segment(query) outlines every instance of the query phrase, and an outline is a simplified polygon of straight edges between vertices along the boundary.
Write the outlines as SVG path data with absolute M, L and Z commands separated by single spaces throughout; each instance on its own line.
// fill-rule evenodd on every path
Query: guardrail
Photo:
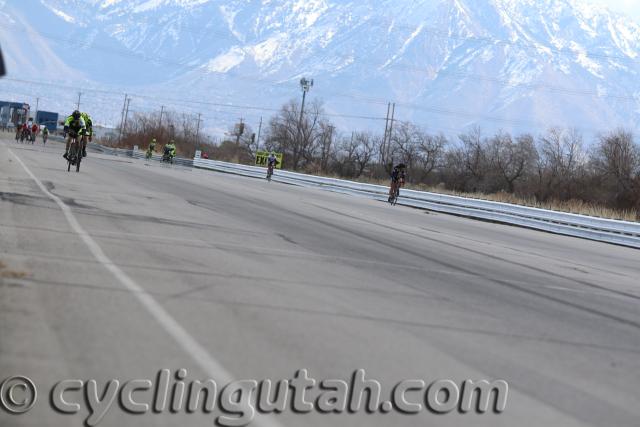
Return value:
M 411 190 L 402 190 L 398 204 L 478 219 L 510 224 L 560 234 L 632 247 L 640 249 L 640 223 L 600 218 L 490 201 Z M 285 183 L 310 187 L 316 187 L 347 194 L 387 201 L 388 187 L 332 178 L 320 177 L 287 171 L 275 170 L 272 180 Z M 193 167 L 263 179 L 267 173 L 264 168 L 196 158 L 193 162 Z
M 119 156 L 141 159 L 145 159 L 145 151 L 130 149 L 123 149 L 110 147 L 94 143 L 89 143 L 90 148 L 105 154 Z M 173 160 L 173 164 L 188 167 L 193 167 L 193 160 L 184 158 L 176 157 Z M 150 161 L 162 162 L 162 156 L 158 154 L 153 154 Z

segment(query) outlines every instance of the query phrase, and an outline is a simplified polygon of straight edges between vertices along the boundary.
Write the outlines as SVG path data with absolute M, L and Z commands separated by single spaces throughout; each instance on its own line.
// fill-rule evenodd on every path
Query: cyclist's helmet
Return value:
M 72 113 L 72 117 L 77 120 L 78 119 L 81 117 L 81 112 L 77 110 L 76 110 Z
M 400 169 L 405 169 L 406 167 L 406 165 L 402 163 L 401 163 L 396 166 L 396 167 Z

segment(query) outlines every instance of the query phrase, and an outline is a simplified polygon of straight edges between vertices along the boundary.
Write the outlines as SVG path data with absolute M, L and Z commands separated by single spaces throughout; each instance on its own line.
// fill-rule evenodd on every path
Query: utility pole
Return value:
M 123 133 L 126 129 L 126 125 L 128 117 L 129 107 L 131 100 L 131 98 L 128 98 L 126 102 L 126 106 L 124 118 L 123 127 Z
M 328 160 L 331 148 L 334 130 L 334 126 L 330 125 L 328 129 L 329 129 L 329 133 L 328 140 L 329 141 L 325 140 L 323 145 L 322 166 L 323 169 L 326 173 L 328 166 Z
M 198 113 L 197 125 L 196 134 L 196 149 L 200 148 L 199 147 L 199 132 L 201 121 L 201 113 Z
M 392 104 L 392 109 L 390 122 L 389 129 L 389 136 L 388 140 L 386 157 L 389 158 L 390 154 L 391 139 L 392 139 L 393 126 L 395 118 L 395 103 Z
M 79 91 L 78 93 L 77 110 L 80 111 L 81 100 L 82 92 Z
M 159 123 L 159 134 L 158 138 L 161 140 L 162 140 L 163 132 L 163 125 L 162 125 L 164 110 L 164 104 L 161 108 Z
M 387 113 L 385 121 L 385 130 L 384 132 L 382 146 L 380 152 L 380 157 L 381 155 L 380 162 L 381 164 L 386 167 L 386 147 L 388 134 L 389 120 L 391 105 L 389 101 L 388 106 Z
M 256 147 L 256 152 L 259 151 L 260 143 L 261 130 L 263 119 L 261 115 L 260 119 L 258 132 L 257 136 Z
M 122 139 L 123 130 L 124 126 L 124 121 L 125 111 L 127 107 L 127 104 L 128 96 L 126 93 L 125 96 L 123 107 L 121 114 L 121 119 L 119 135 L 118 139 L 118 143 L 120 143 Z

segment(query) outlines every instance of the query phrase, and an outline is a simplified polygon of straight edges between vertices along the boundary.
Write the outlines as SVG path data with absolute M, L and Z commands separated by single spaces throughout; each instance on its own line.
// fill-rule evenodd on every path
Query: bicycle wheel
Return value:
M 80 165 L 82 157 L 82 144 L 78 142 L 79 143 L 76 143 L 77 148 L 76 149 L 76 172 L 79 172 L 80 168 Z
M 75 152 L 75 148 L 76 144 L 75 140 L 72 140 L 69 147 L 69 150 L 67 154 L 68 169 L 67 167 L 68 172 L 70 172 L 73 163 Z
M 397 203 L 399 196 L 400 192 L 399 188 L 396 188 L 393 199 L 393 205 L 395 206 Z

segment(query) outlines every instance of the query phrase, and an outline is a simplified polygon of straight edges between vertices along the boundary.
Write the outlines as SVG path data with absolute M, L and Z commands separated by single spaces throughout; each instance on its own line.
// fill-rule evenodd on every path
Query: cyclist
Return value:
M 49 132 L 48 127 L 44 126 L 42 130 L 43 145 L 46 144 L 48 138 Z
M 267 167 L 268 169 L 267 174 L 267 178 L 269 181 L 273 173 L 274 168 L 277 166 L 279 162 L 274 152 L 271 152 L 267 159 Z
M 22 143 L 26 138 L 27 142 L 30 140 L 31 136 L 31 127 L 28 123 L 24 123 L 22 126 L 22 134 L 20 140 Z
M 81 136 L 85 133 L 86 129 L 86 125 L 80 111 L 76 110 L 64 121 L 64 131 L 67 136 L 65 152 L 62 156 L 66 159 L 68 159 L 69 150 L 71 141 L 74 137 L 76 138 Z
M 176 147 L 173 139 L 169 141 L 169 143 L 164 146 L 164 156 L 167 160 L 171 160 L 175 157 L 176 153 Z
M 146 158 L 149 159 L 152 157 L 153 152 L 155 152 L 155 148 L 157 143 L 156 138 L 153 138 L 149 145 L 147 150 L 146 153 Z
M 87 141 L 91 142 L 93 133 L 92 126 L 92 120 L 89 114 L 85 112 L 81 112 L 81 116 L 85 123 L 86 128 L 83 134 L 83 139 L 82 137 L 83 145 L 83 152 L 82 154 L 85 158 L 87 155 L 86 151 Z
M 31 127 L 31 139 L 32 145 L 36 140 L 36 138 L 39 131 L 39 126 L 35 123 L 33 123 Z
M 405 180 L 405 171 L 406 167 L 403 163 L 396 165 L 393 169 L 391 173 L 391 181 L 388 200 L 390 204 L 395 199 L 397 190 L 404 186 Z
M 23 131 L 23 125 L 19 123 L 16 126 L 16 135 L 15 137 L 16 141 L 19 141 Z
M 275 168 L 279 163 L 279 162 L 274 152 L 271 152 L 268 158 L 267 159 L 267 166 L 271 168 Z

